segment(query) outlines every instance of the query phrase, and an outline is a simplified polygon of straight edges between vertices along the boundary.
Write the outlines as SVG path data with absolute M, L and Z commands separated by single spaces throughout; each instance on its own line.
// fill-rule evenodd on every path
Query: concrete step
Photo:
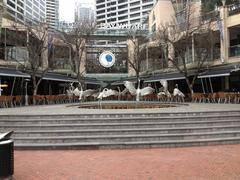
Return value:
M 222 125 L 220 126 L 214 126 L 208 127 L 210 126 L 192 127 L 181 127 L 159 128 L 137 128 L 115 129 L 84 129 L 78 130 L 80 129 L 55 130 L 49 129 L 51 130 L 42 130 L 44 129 L 38 130 L 34 130 L 30 129 L 26 130 L 18 130 L 14 131 L 13 137 L 32 137 L 53 136 L 62 136 L 60 137 L 69 136 L 75 136 L 104 135 L 120 135 L 141 134 L 164 134 L 185 133 L 192 133 L 207 132 L 228 131 L 239 131 L 240 129 L 240 125 Z
M 155 148 L 159 147 L 170 148 L 176 147 L 197 146 L 210 145 L 229 144 L 233 144 L 240 143 L 240 137 L 228 137 L 226 138 L 214 138 L 210 139 L 178 140 L 154 141 L 129 142 L 120 142 L 112 143 L 114 142 L 101 143 L 97 142 L 81 143 L 59 143 L 51 144 L 53 143 L 48 144 L 44 143 L 45 144 L 35 144 L 29 143 L 23 144 L 19 143 L 15 143 L 15 149 L 46 149 L 113 149 L 134 148 Z
M 28 143 L 42 144 L 44 143 L 48 144 L 53 143 L 53 144 L 60 143 L 80 143 L 97 142 L 101 143 L 114 142 L 114 143 L 119 142 L 134 142 L 151 141 L 180 140 L 184 140 L 205 139 L 221 138 L 234 137 L 240 137 L 240 130 L 238 131 L 225 131 L 213 132 L 189 133 L 167 134 L 143 134 L 121 135 L 104 135 L 92 136 L 94 135 L 88 136 L 63 136 L 41 137 L 15 137 L 14 139 L 15 143 L 19 144 Z
M 100 114 L 102 113 L 94 114 L 61 114 L 55 115 L 57 114 L 48 115 L 50 114 L 43 115 L 45 114 L 35 115 L 0 115 L 0 119 L 61 119 L 69 118 L 84 119 L 89 119 L 94 118 L 98 119 L 105 118 L 119 118 L 138 117 L 168 117 L 187 116 L 200 116 L 217 115 L 221 114 L 222 115 L 240 115 L 240 111 L 219 111 L 199 112 L 181 112 L 163 113 L 155 112 L 157 113 L 147 112 L 148 111 L 139 113 L 141 112 L 133 113 L 135 112 L 123 113 L 116 113 Z
M 1 131 L 3 132 L 10 129 L 17 130 L 23 129 L 24 130 L 32 129 L 33 130 L 47 129 L 52 130 L 56 130 L 77 129 L 113 129 L 138 128 L 157 128 L 182 127 L 196 127 L 205 126 L 226 125 L 240 125 L 240 120 L 236 119 L 238 120 L 216 120 L 210 121 L 212 120 L 205 121 L 201 121 L 173 122 L 151 122 L 131 123 L 107 123 L 87 124 L 36 124 L 16 125 L 1 125 L 0 130 Z
M 130 113 L 90 114 L 36 115 L 0 115 L 0 132 L 5 132 L 9 130 L 15 130 L 13 137 L 15 141 L 15 147 L 18 149 L 88 149 L 115 148 L 134 148 L 157 147 L 174 147 L 216 144 L 240 143 L 240 111 L 215 111 L 209 112 L 155 113 L 142 112 L 140 113 Z
M 222 116 L 216 115 L 207 115 L 203 116 L 186 116 L 188 117 L 183 116 L 171 117 L 172 116 L 166 117 L 130 117 L 126 118 L 126 117 L 122 118 L 118 117 L 106 118 L 87 118 L 89 119 L 83 118 L 64 118 L 54 119 L 56 118 L 44 119 L 45 118 L 39 119 L 0 119 L 0 126 L 5 125 L 22 125 L 29 124 L 27 125 L 36 124 L 40 125 L 45 124 L 68 124 L 72 123 L 74 124 L 81 123 L 85 124 L 86 123 L 90 124 L 93 123 L 131 123 L 152 122 L 175 122 L 182 121 L 180 122 L 187 121 L 204 121 L 213 120 L 240 119 L 240 115 L 220 115 Z

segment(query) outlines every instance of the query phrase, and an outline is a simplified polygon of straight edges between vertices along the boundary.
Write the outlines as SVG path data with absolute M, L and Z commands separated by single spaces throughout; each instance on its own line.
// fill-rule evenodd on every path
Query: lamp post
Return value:
M 25 79 L 25 106 L 26 106 L 30 105 L 28 103 L 28 92 L 27 87 L 28 89 L 28 82 L 31 80 L 29 79 Z

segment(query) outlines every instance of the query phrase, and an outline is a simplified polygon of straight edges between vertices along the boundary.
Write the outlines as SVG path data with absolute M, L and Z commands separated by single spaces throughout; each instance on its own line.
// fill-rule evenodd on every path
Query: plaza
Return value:
M 239 144 L 229 145 L 226 141 L 224 145 L 215 145 L 191 147 L 165 148 L 150 148 L 131 149 L 127 148 L 121 149 L 94 150 L 90 147 L 85 150 L 59 150 L 55 149 L 47 150 L 15 150 L 14 155 L 15 166 L 13 179 L 105 179 L 176 179 L 180 178 L 187 179 L 238 179 L 240 170 L 238 165 L 240 161 L 238 154 L 240 150 Z M 239 111 L 240 107 L 239 104 L 221 104 L 199 103 L 192 103 L 184 106 L 158 109 L 130 109 L 126 110 L 102 109 L 81 109 L 77 108 L 77 104 L 59 105 L 44 105 L 14 108 L 0 109 L 1 117 L 7 116 L 9 120 L 13 117 L 26 117 L 22 120 L 16 120 L 19 122 L 28 120 L 27 115 L 33 118 L 40 117 L 44 121 L 47 115 L 58 115 L 66 118 L 67 114 L 81 117 L 81 114 L 91 119 L 87 116 L 95 116 L 100 118 L 104 113 L 112 116 L 129 113 L 134 114 L 138 114 L 142 112 L 147 113 L 162 113 L 163 115 L 167 113 L 172 116 L 178 113 L 199 113 L 206 114 L 209 112 L 219 113 L 221 110 L 225 115 L 230 112 L 230 116 Z
M 75 22 L 60 22 L 58 18 L 59 0 L 52 2 L 46 0 L 32 1 L 0 1 L 0 133 L 13 132 L 11 137 L 14 142 L 14 173 L 11 179 L 166 179 L 239 179 L 240 175 L 239 162 L 240 140 L 240 1 L 225 0 L 214 2 L 178 0 L 147 0 L 130 2 L 130 0 L 95 0 L 95 11 L 76 3 Z

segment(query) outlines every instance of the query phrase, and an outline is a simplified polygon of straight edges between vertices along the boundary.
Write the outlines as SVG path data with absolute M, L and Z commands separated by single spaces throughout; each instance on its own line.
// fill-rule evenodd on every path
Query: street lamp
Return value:
M 28 86 L 28 82 L 31 80 L 27 78 L 25 80 L 25 106 L 26 106 L 30 105 L 28 103 L 28 92 L 27 90 Z

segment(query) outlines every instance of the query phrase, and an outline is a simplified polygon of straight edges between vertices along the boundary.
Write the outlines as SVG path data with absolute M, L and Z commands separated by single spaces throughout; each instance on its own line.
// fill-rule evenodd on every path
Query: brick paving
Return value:
M 156 149 L 101 150 L 87 150 L 49 151 L 15 151 L 15 170 L 14 179 L 19 180 L 162 180 L 160 179 L 169 180 L 203 180 L 207 179 L 214 180 L 240 180 L 240 145 L 224 145 L 222 146 L 192 147 L 188 148 Z

